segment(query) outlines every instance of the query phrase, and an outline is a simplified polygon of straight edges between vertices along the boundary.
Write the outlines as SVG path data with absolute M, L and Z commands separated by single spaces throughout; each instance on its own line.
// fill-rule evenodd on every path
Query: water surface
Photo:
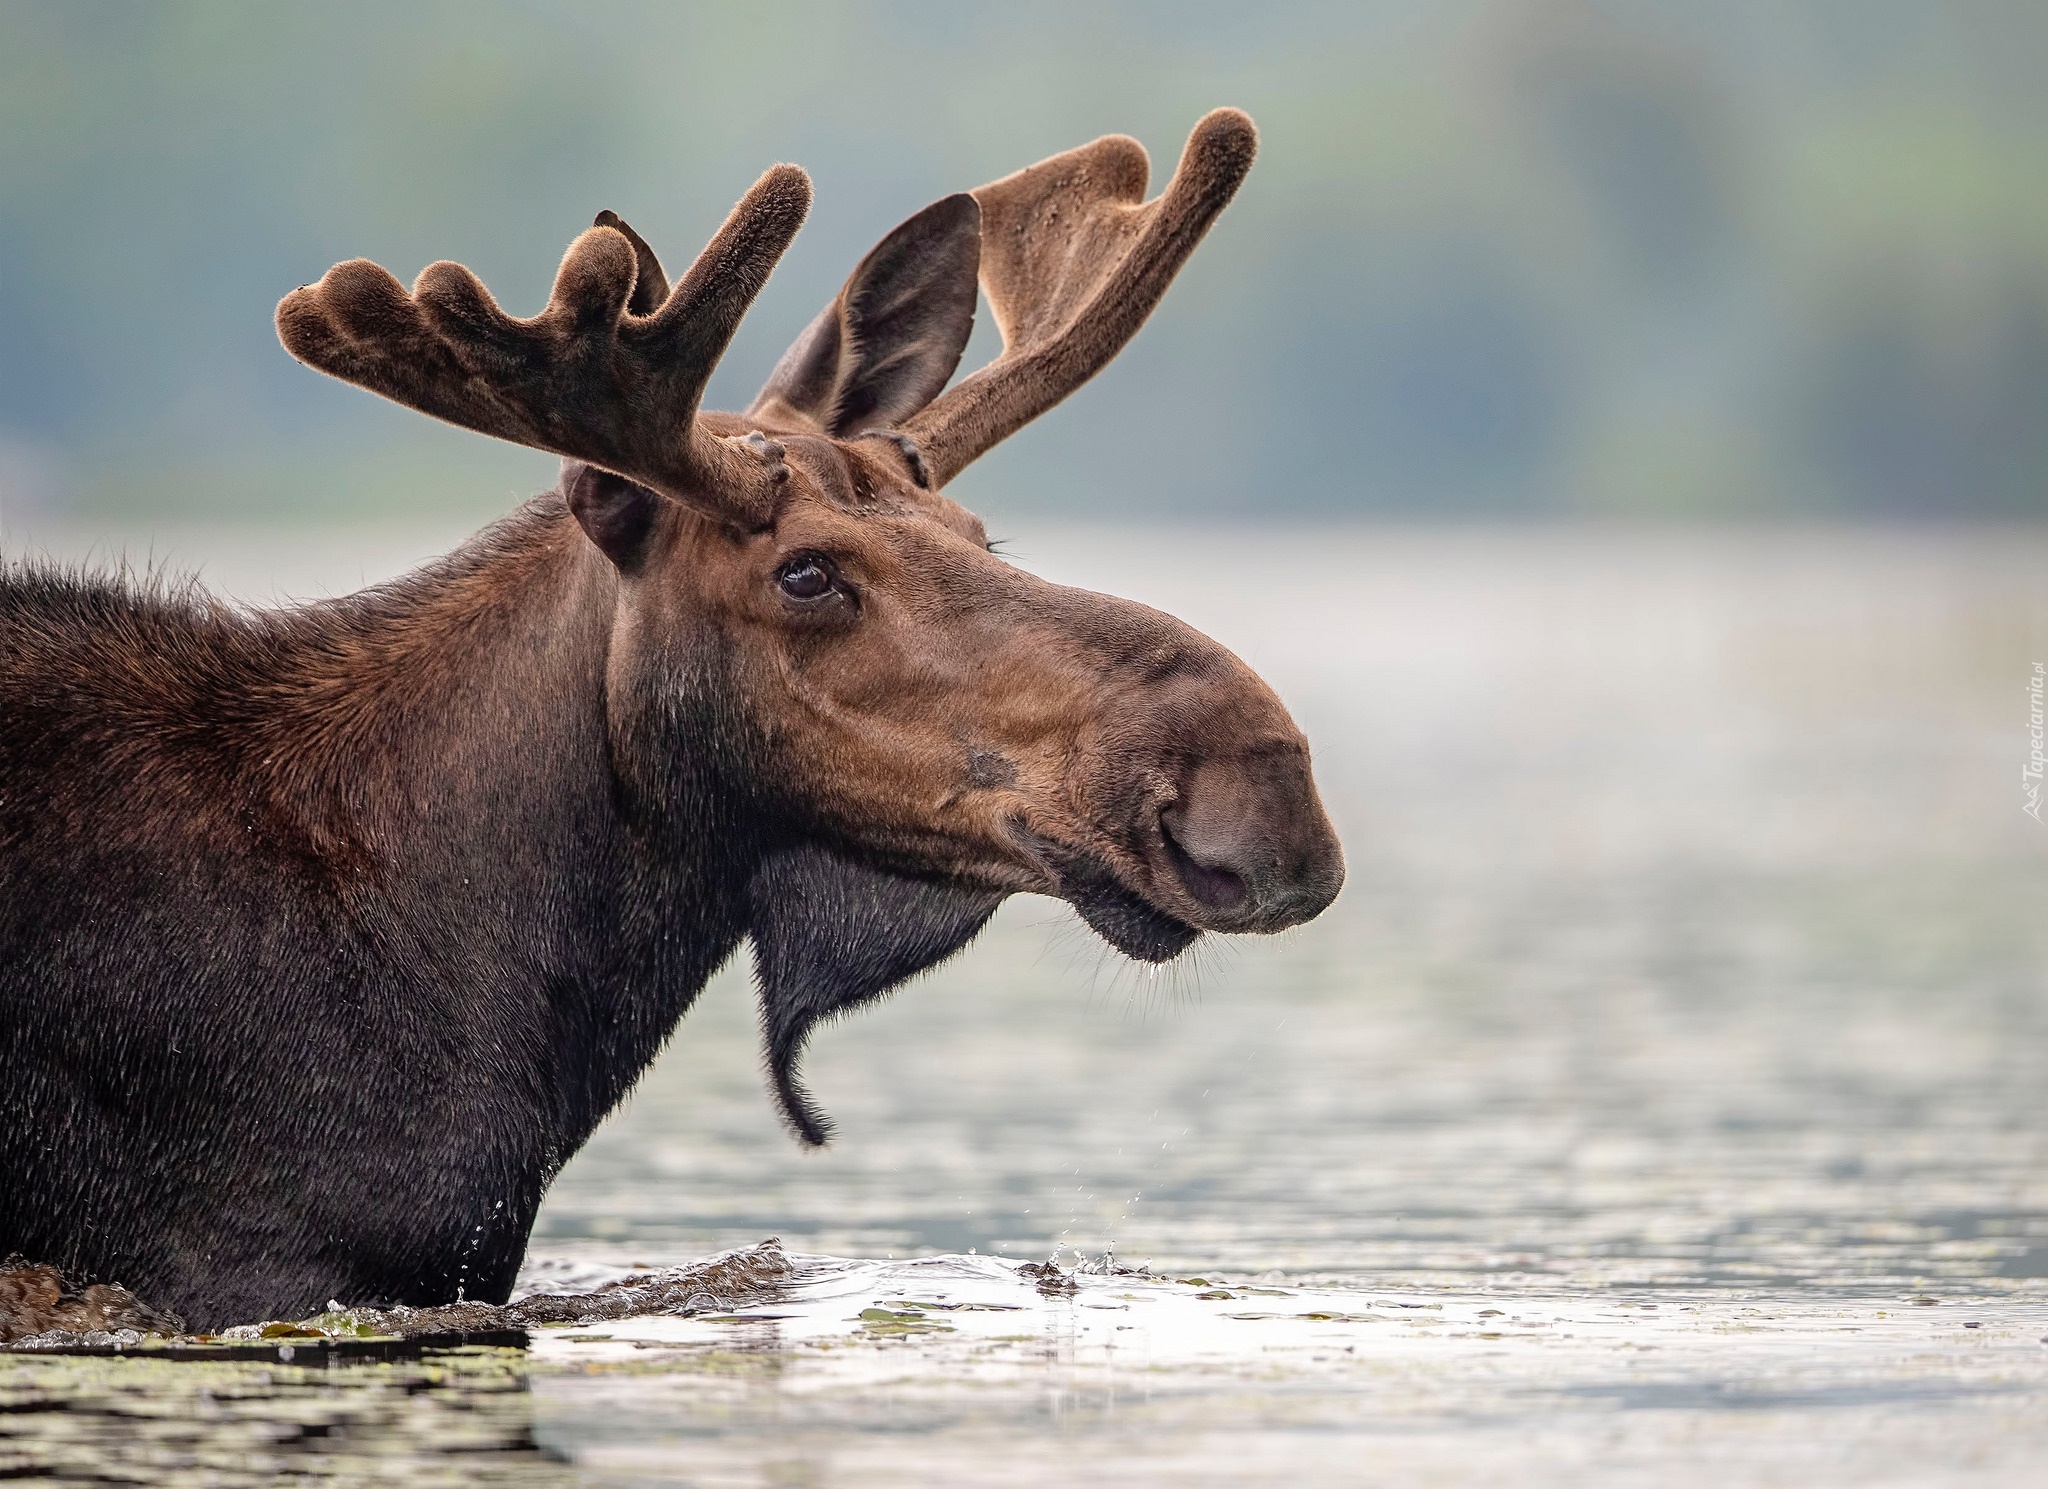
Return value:
M 2020 812 L 2027 675 L 2048 653 L 2048 535 L 2033 530 L 1340 530 L 1282 533 L 1027 531 L 1011 546 L 1027 567 L 1157 603 L 1225 639 L 1275 683 L 1309 733 L 1351 864 L 1346 893 L 1322 920 L 1277 939 L 1213 945 L 1157 975 L 1118 961 L 1052 902 L 1017 900 L 961 959 L 817 1039 L 807 1068 L 840 1137 L 824 1154 L 798 1152 L 762 1094 L 744 965 L 720 975 L 633 1099 L 562 1174 L 538 1225 L 529 1276 L 559 1285 L 777 1237 L 814 1260 L 796 1295 L 723 1321 L 662 1319 L 544 1339 L 515 1371 L 522 1437 L 463 1472 L 690 1485 L 1431 1483 L 2023 1483 L 2048 1449 L 2048 831 Z M 402 532 L 247 547 L 213 572 L 240 593 L 347 587 L 426 539 Z M 1042 1296 L 1015 1262 L 1092 1262 L 1073 1296 Z

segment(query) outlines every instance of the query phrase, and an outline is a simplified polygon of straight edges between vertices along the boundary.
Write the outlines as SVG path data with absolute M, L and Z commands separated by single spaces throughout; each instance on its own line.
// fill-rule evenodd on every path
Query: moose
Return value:
M 981 521 L 943 492 L 973 460 L 1088 380 L 1133 337 L 1252 165 L 1251 119 L 1224 108 L 1200 120 L 1164 193 L 1147 202 L 1148 158 L 1136 140 L 1111 135 L 920 211 L 886 236 L 796 340 L 745 414 L 699 411 L 708 377 L 809 209 L 809 177 L 787 164 L 764 173 L 680 280 L 611 212 L 572 243 L 541 313 L 517 320 L 460 264 L 432 264 L 409 290 L 370 261 L 343 262 L 277 306 L 279 339 L 299 362 L 441 420 L 562 457 L 560 484 L 413 574 L 340 598 L 268 610 L 232 607 L 196 587 L 12 562 L 0 577 L 0 1252 L 55 1266 L 76 1284 L 119 1284 L 201 1329 L 346 1303 L 422 1305 L 507 1298 L 547 1184 L 651 1063 L 714 970 L 751 941 L 769 1084 L 796 1137 L 819 1145 L 830 1129 L 797 1075 L 808 1034 L 959 951 L 1014 892 L 1062 897 L 1114 949 L 1150 963 L 1175 958 L 1203 933 L 1274 933 L 1319 915 L 1342 885 L 1342 854 L 1313 782 L 1307 743 L 1272 690 L 1224 647 L 1152 608 L 1043 581 L 991 552 Z M 953 383 L 981 294 L 1002 333 L 999 355 Z

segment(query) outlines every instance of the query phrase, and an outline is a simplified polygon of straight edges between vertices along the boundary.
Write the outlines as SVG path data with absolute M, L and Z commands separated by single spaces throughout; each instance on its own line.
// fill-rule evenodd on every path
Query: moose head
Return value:
M 943 490 L 974 459 L 1084 383 L 1132 338 L 1251 166 L 1257 136 L 1245 114 L 1221 109 L 1200 120 L 1165 193 L 1147 202 L 1148 158 L 1134 139 L 1111 136 L 924 209 L 887 235 L 792 346 L 745 414 L 700 412 L 700 396 L 738 324 L 807 214 L 809 178 L 790 165 L 763 174 L 689 270 L 672 285 L 648 244 L 609 211 L 568 249 L 546 308 L 531 320 L 508 317 L 469 270 L 445 261 L 425 269 L 410 292 L 369 261 L 344 262 L 277 308 L 285 347 L 311 366 L 448 422 L 564 457 L 562 493 L 615 594 L 604 701 L 621 797 L 654 819 L 690 789 L 673 767 L 716 715 L 720 779 L 748 803 L 744 826 L 699 821 L 693 831 L 747 831 L 758 845 L 746 891 L 771 1081 L 798 1137 L 821 1144 L 830 1130 L 795 1076 L 809 1030 L 959 950 L 1013 891 L 1060 896 L 1122 953 L 1154 963 L 1176 957 L 1203 932 L 1275 932 L 1313 918 L 1339 891 L 1342 856 L 1312 780 L 1307 743 L 1273 692 L 1235 655 L 1175 619 L 1138 604 L 1047 583 L 992 554 L 981 522 Z M 972 326 L 979 286 L 1003 335 L 999 357 L 948 389 Z

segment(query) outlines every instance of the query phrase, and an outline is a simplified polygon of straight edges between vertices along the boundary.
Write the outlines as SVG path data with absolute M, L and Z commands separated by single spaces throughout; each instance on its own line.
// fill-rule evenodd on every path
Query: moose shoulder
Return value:
M 699 412 L 704 383 L 808 207 L 808 180 L 791 166 L 768 171 L 673 287 L 646 243 L 608 212 L 570 248 L 544 312 L 513 320 L 461 266 L 434 264 L 409 292 L 372 263 L 344 263 L 278 306 L 279 335 L 301 361 L 429 414 L 565 457 L 561 483 L 450 556 L 393 584 L 297 609 L 245 612 L 185 591 L 14 566 L 0 584 L 0 1249 L 58 1265 L 80 1281 L 121 1283 L 199 1327 L 305 1312 L 332 1297 L 375 1304 L 505 1298 L 548 1182 L 646 1067 L 714 969 L 752 938 L 771 1086 L 799 1138 L 828 1135 L 795 1072 L 809 1030 L 958 951 L 1010 892 L 1057 894 L 1124 953 L 1164 961 L 1204 932 L 1274 932 L 1320 913 L 1343 877 L 1302 737 L 1271 690 L 1221 646 L 1147 607 L 1044 583 L 989 553 L 980 522 L 941 491 L 970 461 L 1085 381 L 1133 336 L 1252 163 L 1251 121 L 1227 109 L 1201 120 L 1164 195 L 1146 203 L 1143 150 L 1113 136 L 925 209 L 879 244 L 792 348 L 747 414 Z M 1004 336 L 1001 355 L 948 389 L 970 329 L 979 282 Z

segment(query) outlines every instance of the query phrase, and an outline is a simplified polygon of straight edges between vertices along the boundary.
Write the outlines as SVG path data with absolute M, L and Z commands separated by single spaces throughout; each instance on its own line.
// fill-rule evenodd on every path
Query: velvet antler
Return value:
M 1035 165 L 972 193 L 981 210 L 980 282 L 1005 341 L 1003 353 L 901 425 L 920 448 L 935 484 L 943 484 L 991 447 L 1063 399 L 1105 365 L 1133 337 L 1247 173 L 1256 153 L 1256 131 L 1248 115 L 1226 107 L 1204 116 L 1190 135 L 1175 176 L 1159 198 L 1143 202 L 1150 166 L 1142 145 L 1126 136 L 1108 136 Z
M 812 193 L 804 171 L 784 164 L 761 176 L 673 291 L 646 243 L 609 212 L 574 242 L 561 264 L 547 308 L 529 320 L 506 316 L 477 277 L 458 263 L 438 262 L 420 273 L 411 295 L 384 269 L 364 259 L 344 263 L 279 302 L 278 335 L 291 355 L 322 371 L 459 426 L 597 465 L 668 496 L 752 527 L 768 520 L 776 483 L 787 475 L 772 444 L 722 439 L 702 428 L 695 417 L 703 390 L 745 312 L 803 221 Z

